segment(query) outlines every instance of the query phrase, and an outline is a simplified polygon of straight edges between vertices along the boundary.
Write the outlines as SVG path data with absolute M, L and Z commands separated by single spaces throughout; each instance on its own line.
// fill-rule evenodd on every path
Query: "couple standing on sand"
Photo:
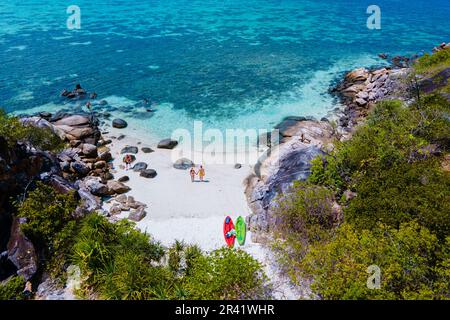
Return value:
M 198 173 L 201 182 L 205 181 L 204 180 L 205 174 L 205 169 L 201 165 L 200 168 L 198 172 L 195 171 L 195 167 L 193 165 L 190 170 L 191 182 L 195 182 L 195 175 L 197 175 Z

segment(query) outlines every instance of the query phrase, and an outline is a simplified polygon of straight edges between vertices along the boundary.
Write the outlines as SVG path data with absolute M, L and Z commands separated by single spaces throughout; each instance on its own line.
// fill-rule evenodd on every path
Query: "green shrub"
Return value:
M 344 185 L 343 177 L 346 174 L 338 169 L 337 161 L 336 157 L 332 156 L 319 156 L 311 161 L 311 174 L 307 180 L 315 184 L 320 185 L 326 186 L 336 191 L 338 191 L 342 189 Z
M 258 299 L 265 298 L 265 289 L 264 285 L 265 279 L 261 264 L 244 251 L 224 248 L 214 251 L 207 255 L 198 256 L 194 262 L 189 273 L 184 280 L 184 287 L 187 293 L 189 299 L 199 300 L 246 299 Z
M 415 70 L 420 73 L 424 73 L 437 67 L 444 66 L 450 66 L 450 49 L 445 49 L 432 54 L 426 54 L 419 58 L 414 65 Z
M 345 224 L 337 228 L 319 229 L 316 221 L 308 221 L 298 213 L 305 213 L 306 204 L 316 203 L 306 198 L 304 190 L 298 189 L 280 204 L 281 214 L 279 240 L 274 242 L 282 265 L 294 283 L 305 278 L 314 279 L 313 292 L 326 299 L 449 299 L 450 264 L 448 244 L 450 232 L 450 173 L 442 169 L 442 158 L 438 152 L 448 152 L 450 135 L 449 115 L 450 106 L 444 98 L 436 94 L 421 97 L 420 103 L 414 103 L 407 108 L 397 101 L 387 101 L 378 104 L 366 119 L 366 123 L 358 127 L 351 140 L 337 144 L 332 154 L 314 159 L 309 182 L 335 192 L 324 199 L 335 197 L 339 199 L 343 208 Z M 383 271 L 384 282 L 381 290 L 368 290 L 366 285 L 368 265 L 378 264 Z M 422 65 L 441 67 L 440 63 L 445 63 L 448 51 L 435 58 L 421 61 Z M 341 196 L 346 189 L 356 192 L 356 197 L 348 200 Z M 300 225 L 293 217 L 301 218 L 306 224 Z M 308 231 L 298 233 L 295 229 Z
M 162 300 L 171 299 L 173 295 L 173 288 L 175 280 L 172 274 L 168 269 L 161 266 L 152 266 L 148 260 L 143 256 L 132 251 L 125 250 L 119 254 L 115 254 L 110 264 L 106 268 L 101 270 L 99 281 L 98 290 L 101 299 L 124 300 L 144 300 L 157 299 Z
M 377 229 L 357 231 L 349 224 L 342 225 L 338 230 L 334 238 L 328 242 L 316 243 L 310 247 L 309 252 L 302 261 L 298 263 L 302 276 L 313 276 L 312 290 L 325 299 L 440 299 L 449 298 L 448 269 L 448 254 L 435 236 L 427 229 L 413 221 L 401 225 L 399 229 L 391 228 L 381 225 Z M 380 289 L 369 289 L 367 285 L 369 274 L 367 268 L 373 265 L 379 266 L 381 273 Z
M 19 276 L 16 276 L 12 278 L 7 280 L 6 283 L 2 284 L 0 282 L 0 301 L 5 300 L 22 300 L 24 299 L 23 292 L 25 284 L 25 281 L 23 277 Z
M 310 241 L 318 241 L 328 230 L 332 229 L 337 221 L 332 209 L 334 199 L 333 192 L 326 188 L 305 182 L 296 181 L 289 193 L 276 201 L 278 205 L 275 210 L 275 216 L 277 220 L 276 231 L 279 236 L 284 237 L 288 236 L 298 240 L 303 239 Z
M 402 223 L 415 219 L 422 225 L 438 235 L 441 239 L 450 234 L 450 183 L 450 174 L 442 171 L 439 160 L 435 159 L 415 162 L 411 164 L 406 163 L 394 166 L 389 169 L 380 170 L 370 175 L 361 175 L 355 183 L 355 189 L 358 196 L 352 200 L 344 211 L 346 220 L 360 228 L 370 228 L 381 222 L 392 227 L 398 227 Z
M 28 141 L 35 147 L 44 150 L 53 151 L 57 151 L 63 148 L 64 144 L 63 141 L 48 128 L 38 128 L 28 125 L 22 124 L 18 118 L 9 116 L 0 108 L 0 135 L 5 137 L 11 147 L 20 141 Z

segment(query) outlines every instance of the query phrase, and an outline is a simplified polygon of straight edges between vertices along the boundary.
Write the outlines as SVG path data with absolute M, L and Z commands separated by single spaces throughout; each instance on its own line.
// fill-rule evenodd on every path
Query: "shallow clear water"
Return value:
M 450 0 L 376 0 L 382 11 L 382 30 L 369 30 L 366 26 L 366 9 L 373 1 L 357 0 L 326 1 L 298 0 L 176 0 L 96 1 L 78 0 L 73 2 L 81 8 L 81 30 L 68 30 L 66 26 L 68 1 L 9 0 L 0 2 L 0 105 L 10 112 L 27 112 L 45 109 L 54 111 L 67 103 L 58 96 L 63 87 L 70 89 L 78 82 L 88 90 L 97 92 L 100 99 L 107 99 L 113 115 L 125 117 L 131 125 L 145 133 L 164 136 L 176 128 L 191 128 L 193 119 L 203 120 L 208 127 L 229 128 L 269 128 L 287 115 L 300 115 L 323 116 L 334 107 L 334 101 L 326 91 L 339 74 L 354 67 L 379 65 L 385 63 L 376 56 L 383 51 L 390 54 L 412 54 L 429 50 L 437 44 L 450 40 Z M 148 113 L 138 104 L 145 96 L 158 103 L 155 113 Z

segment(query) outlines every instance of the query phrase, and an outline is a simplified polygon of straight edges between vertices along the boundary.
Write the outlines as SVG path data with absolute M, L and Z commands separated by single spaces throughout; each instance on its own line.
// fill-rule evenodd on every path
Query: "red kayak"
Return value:
M 225 218 L 223 230 L 226 243 L 227 243 L 228 247 L 233 248 L 235 243 L 236 236 L 234 223 L 233 222 L 230 216 L 228 216 Z

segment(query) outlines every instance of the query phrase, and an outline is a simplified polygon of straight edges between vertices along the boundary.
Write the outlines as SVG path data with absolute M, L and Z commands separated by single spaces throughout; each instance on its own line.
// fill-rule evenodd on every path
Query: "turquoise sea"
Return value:
M 375 1 L 357 0 L 124 0 L 99 1 L 77 0 L 70 1 L 6 0 L 0 1 L 0 105 L 9 112 L 21 113 L 64 108 L 74 109 L 83 102 L 68 102 L 58 96 L 63 88 L 72 89 L 77 82 L 108 102 L 108 106 L 95 108 L 124 118 L 142 134 L 165 136 L 176 128 L 191 128 L 193 120 L 203 120 L 207 126 L 219 128 L 270 128 L 287 115 L 305 115 L 321 117 L 334 108 L 336 103 L 328 93 L 328 87 L 345 71 L 355 67 L 381 65 L 386 62 L 376 57 L 381 51 L 390 55 L 422 53 L 445 41 L 450 41 L 450 0 L 379 0 Z M 366 27 L 367 7 L 376 3 L 382 10 L 381 30 L 370 30 Z M 81 10 L 81 30 L 69 30 L 66 25 L 68 5 L 77 5 Z M 139 104 L 146 97 L 158 104 L 155 112 L 148 112 Z

